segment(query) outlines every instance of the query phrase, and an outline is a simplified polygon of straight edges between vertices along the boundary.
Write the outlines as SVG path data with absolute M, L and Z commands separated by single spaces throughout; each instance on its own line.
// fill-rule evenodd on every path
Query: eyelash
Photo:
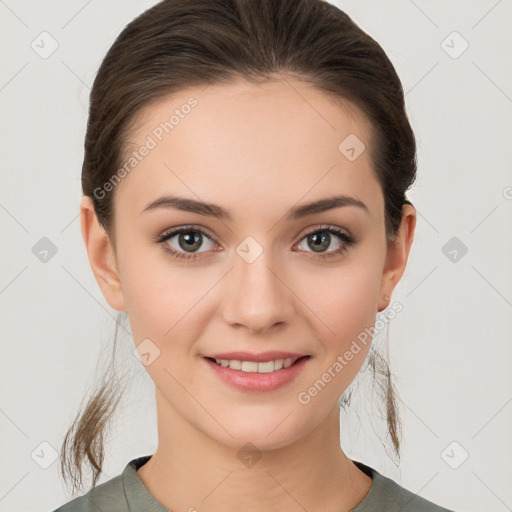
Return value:
M 162 245 L 165 251 L 169 253 L 174 259 L 183 259 L 192 261 L 198 258 L 203 253 L 186 253 L 175 250 L 165 243 L 168 240 L 179 234 L 192 232 L 199 233 L 211 239 L 217 244 L 216 240 L 208 230 L 190 225 L 188 225 L 165 232 L 154 239 L 155 242 Z M 358 241 L 355 238 L 349 235 L 344 231 L 329 225 L 313 228 L 304 234 L 299 243 L 309 235 L 327 233 L 334 234 L 343 244 L 337 249 L 324 254 L 320 253 L 316 253 L 316 255 L 310 257 L 325 259 L 333 257 L 344 253 Z

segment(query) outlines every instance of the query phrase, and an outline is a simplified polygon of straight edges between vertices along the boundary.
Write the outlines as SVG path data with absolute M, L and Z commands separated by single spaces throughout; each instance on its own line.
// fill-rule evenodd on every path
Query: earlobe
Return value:
M 402 219 L 395 241 L 388 245 L 386 261 L 381 280 L 379 305 L 377 311 L 381 311 L 389 305 L 390 298 L 394 289 L 404 273 L 414 238 L 414 234 L 416 223 L 416 210 L 411 204 L 404 204 L 402 210 Z
M 111 242 L 106 232 L 98 222 L 91 197 L 84 196 L 80 203 L 80 214 L 81 230 L 88 256 L 89 261 L 97 282 L 106 300 L 111 307 L 118 311 L 126 311 L 126 305 L 122 290 L 114 252 Z

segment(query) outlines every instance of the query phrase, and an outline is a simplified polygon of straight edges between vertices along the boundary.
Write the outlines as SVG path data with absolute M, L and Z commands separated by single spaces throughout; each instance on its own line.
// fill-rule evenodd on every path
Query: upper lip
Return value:
M 280 359 L 286 359 L 291 358 L 296 360 L 307 355 L 308 354 L 302 354 L 279 351 L 270 351 L 259 353 L 258 354 L 242 351 L 236 351 L 234 352 L 227 352 L 207 355 L 203 357 L 208 357 L 216 359 L 248 361 L 259 362 L 263 362 Z

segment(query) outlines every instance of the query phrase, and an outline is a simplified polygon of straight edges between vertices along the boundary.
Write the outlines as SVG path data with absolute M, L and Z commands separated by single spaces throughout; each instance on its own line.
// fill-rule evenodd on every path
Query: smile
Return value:
M 230 368 L 234 370 L 239 370 L 250 373 L 269 373 L 292 366 L 299 358 L 295 358 L 279 359 L 263 362 L 232 360 L 210 358 L 219 365 Z
M 202 359 L 213 372 L 213 374 L 223 382 L 240 391 L 267 392 L 275 390 L 293 381 L 301 372 L 312 357 L 308 355 L 294 359 L 280 359 L 260 362 L 236 360 L 220 360 L 210 357 L 203 357 Z

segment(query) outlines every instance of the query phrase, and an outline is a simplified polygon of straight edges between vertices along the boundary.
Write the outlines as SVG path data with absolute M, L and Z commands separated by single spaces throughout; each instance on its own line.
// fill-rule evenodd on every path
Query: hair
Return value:
M 117 37 L 101 63 L 91 90 L 81 181 L 83 194 L 92 198 L 97 219 L 110 238 L 115 251 L 113 192 L 98 196 L 95 192 L 110 180 L 122 163 L 128 140 L 143 110 L 174 92 L 193 86 L 226 83 L 241 79 L 255 83 L 273 79 L 273 75 L 287 75 L 310 84 L 365 116 L 371 126 L 370 153 L 373 171 L 383 191 L 385 230 L 388 243 L 393 243 L 402 219 L 402 206 L 407 202 L 406 193 L 416 178 L 416 142 L 406 111 L 403 88 L 393 65 L 379 44 L 359 27 L 346 13 L 324 0 L 163 0 L 133 19 Z M 114 375 L 102 379 L 90 396 L 86 408 L 78 412 L 64 439 L 60 456 L 61 473 L 65 480 L 68 472 L 74 491 L 82 487 L 82 466 L 86 457 L 93 472 L 93 488 L 101 474 L 104 455 L 103 438 L 106 426 L 124 390 Z M 367 357 L 367 366 L 375 377 L 382 380 L 379 387 L 386 410 L 387 429 L 395 452 L 399 458 L 401 429 L 396 394 L 387 362 L 371 347 Z M 340 398 L 339 405 L 344 407 L 350 404 L 351 391 Z

